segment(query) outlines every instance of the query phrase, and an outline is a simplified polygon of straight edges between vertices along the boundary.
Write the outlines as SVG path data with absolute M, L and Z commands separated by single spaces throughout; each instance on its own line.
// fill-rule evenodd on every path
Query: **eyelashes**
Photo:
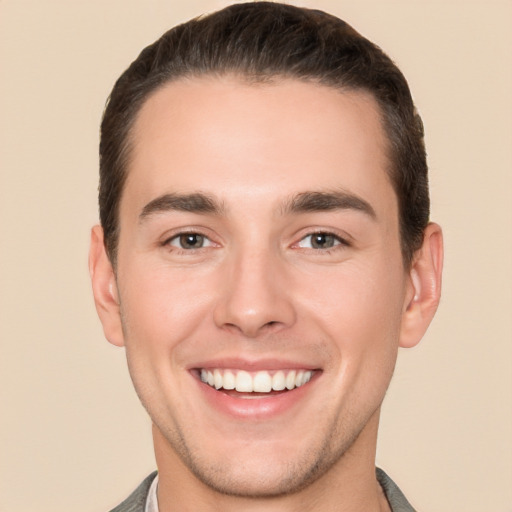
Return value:
M 303 248 L 317 250 L 327 250 L 332 249 L 338 246 L 349 246 L 348 242 L 344 239 L 333 233 L 325 231 L 319 231 L 307 235 L 300 240 L 297 244 L 298 247 Z
M 171 247 L 176 247 L 183 250 L 194 250 L 212 246 L 213 244 L 210 239 L 206 236 L 200 233 L 192 232 L 185 233 L 181 233 L 167 240 L 164 244 Z
M 338 250 L 352 246 L 347 239 L 327 230 L 318 230 L 307 234 L 298 241 L 289 246 L 293 249 L 303 249 L 308 252 L 328 254 L 334 250 Z M 172 252 L 193 254 L 209 248 L 217 248 L 222 246 L 213 241 L 210 237 L 199 231 L 193 230 L 188 230 L 176 234 L 166 239 L 160 244 Z

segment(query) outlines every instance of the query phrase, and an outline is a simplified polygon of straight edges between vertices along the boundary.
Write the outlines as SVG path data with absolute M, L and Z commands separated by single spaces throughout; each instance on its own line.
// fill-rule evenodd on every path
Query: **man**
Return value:
M 430 221 L 423 130 L 404 77 L 387 56 L 342 21 L 323 12 L 264 2 L 234 5 L 171 30 L 143 51 L 116 83 L 104 113 L 100 146 L 100 225 L 92 230 L 90 268 L 96 305 L 108 341 L 125 347 L 130 373 L 140 399 L 152 419 L 158 477 L 151 475 L 116 511 L 262 510 L 283 511 L 406 511 L 414 510 L 384 471 L 374 469 L 380 407 L 393 372 L 398 348 L 417 344 L 434 315 L 439 300 L 442 263 L 442 230 Z

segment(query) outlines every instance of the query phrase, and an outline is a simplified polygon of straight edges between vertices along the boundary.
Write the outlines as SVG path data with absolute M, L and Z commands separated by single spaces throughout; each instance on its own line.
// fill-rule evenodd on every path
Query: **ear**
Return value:
M 421 340 L 436 312 L 440 300 L 443 260 L 443 238 L 440 226 L 434 223 L 430 223 L 425 230 L 422 246 L 415 254 L 410 268 L 399 342 L 400 347 L 413 347 Z
M 124 345 L 124 340 L 122 328 L 118 293 L 115 273 L 105 248 L 104 243 L 103 231 L 100 225 L 92 227 L 89 257 L 89 270 L 92 283 L 93 293 L 97 312 L 102 323 L 105 336 L 109 342 L 120 347 Z

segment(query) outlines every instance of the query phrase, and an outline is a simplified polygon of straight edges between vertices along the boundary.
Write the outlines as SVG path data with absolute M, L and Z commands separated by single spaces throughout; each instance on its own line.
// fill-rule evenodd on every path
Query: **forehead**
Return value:
M 342 91 L 322 85 L 290 79 L 277 80 L 271 83 L 250 83 L 233 76 L 184 79 L 165 85 L 146 100 L 135 121 L 131 137 L 132 148 L 127 181 L 121 205 L 121 215 L 126 203 L 145 203 L 164 193 L 188 193 L 200 190 L 217 195 L 228 203 L 233 198 L 250 197 L 271 202 L 284 195 L 310 190 L 341 188 L 365 197 L 371 202 L 379 201 L 381 193 L 394 196 L 387 174 L 386 140 L 381 124 L 379 107 L 371 95 L 361 91 Z

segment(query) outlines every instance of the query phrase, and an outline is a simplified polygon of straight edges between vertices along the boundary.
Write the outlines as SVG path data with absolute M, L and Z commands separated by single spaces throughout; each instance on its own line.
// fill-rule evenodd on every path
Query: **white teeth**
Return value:
M 223 379 L 223 385 L 222 387 L 226 390 L 231 390 L 235 389 L 236 383 L 236 379 L 234 374 L 230 371 L 226 371 L 224 374 Z
M 215 370 L 214 371 L 214 385 L 216 389 L 220 389 L 223 385 L 223 378 L 221 372 L 217 369 Z
M 301 371 L 297 374 L 296 381 L 296 386 L 299 387 L 305 384 L 310 380 L 312 376 L 312 372 L 308 371 Z
M 293 369 L 286 377 L 285 385 L 288 390 L 290 390 L 294 388 L 295 386 L 295 381 L 296 373 Z
M 201 381 L 216 389 L 233 390 L 244 393 L 268 393 L 272 391 L 277 391 L 290 390 L 302 386 L 311 380 L 314 371 L 306 370 L 278 370 L 272 375 L 267 371 L 259 371 L 254 374 L 241 370 L 201 369 L 200 374 Z
M 269 372 L 261 371 L 254 376 L 253 383 L 253 390 L 256 392 L 270 392 L 272 389 L 272 377 L 267 373 Z
M 286 386 L 285 376 L 283 371 L 277 371 L 272 378 L 272 389 L 278 391 L 284 390 Z
M 253 383 L 251 375 L 245 371 L 239 371 L 236 376 L 236 382 L 235 387 L 236 391 L 241 392 L 253 392 Z

